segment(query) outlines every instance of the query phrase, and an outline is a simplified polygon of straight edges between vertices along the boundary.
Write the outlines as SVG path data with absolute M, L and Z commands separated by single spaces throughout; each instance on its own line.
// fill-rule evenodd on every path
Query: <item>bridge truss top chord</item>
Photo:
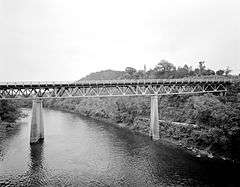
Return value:
M 115 80 L 93 81 L 83 81 L 61 82 L 4 82 L 0 83 L 0 100 L 7 99 L 24 99 L 47 98 L 66 98 L 89 97 L 102 97 L 125 96 L 140 96 L 163 95 L 188 94 L 204 93 L 221 92 L 226 92 L 229 85 L 236 81 L 235 79 L 223 78 L 213 78 L 209 79 L 201 78 L 195 79 L 187 78 L 181 79 L 151 79 L 129 80 Z

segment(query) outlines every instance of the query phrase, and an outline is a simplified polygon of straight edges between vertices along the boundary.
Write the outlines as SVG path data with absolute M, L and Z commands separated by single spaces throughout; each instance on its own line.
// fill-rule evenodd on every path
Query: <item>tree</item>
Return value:
M 232 70 L 228 69 L 230 68 L 228 66 L 225 71 L 225 75 L 228 76 Z
M 176 67 L 171 63 L 165 60 L 161 60 L 154 69 L 155 73 L 155 78 L 174 78 L 174 75 L 176 71 Z
M 134 68 L 130 67 L 126 67 L 125 70 L 125 72 L 131 75 L 132 75 L 138 71 Z
M 177 69 L 176 68 L 172 63 L 171 63 L 165 60 L 161 60 L 156 67 L 157 70 L 160 71 L 165 72 L 169 72 Z
M 205 62 L 204 61 L 200 61 L 199 64 L 199 75 L 202 75 L 205 69 L 205 65 L 204 64 Z
M 220 76 L 222 76 L 224 74 L 224 70 L 223 70 L 219 69 L 221 70 L 216 71 L 216 74 Z
M 177 68 L 175 78 L 181 78 L 189 76 L 191 71 L 192 71 L 190 66 L 189 68 L 186 64 L 182 67 L 178 67 L 178 70 Z
M 202 74 L 205 75 L 215 75 L 215 71 L 214 71 L 210 69 L 206 69 L 208 70 L 204 70 Z
M 135 79 L 136 77 L 137 70 L 134 68 L 130 67 L 126 67 L 125 70 L 123 77 L 125 79 Z
M 145 78 L 145 74 L 147 74 L 143 71 L 145 70 L 140 70 L 135 73 L 135 78 L 140 79 L 144 79 Z
M 0 117 L 1 121 L 12 122 L 14 122 L 19 118 L 23 116 L 23 114 L 20 109 L 20 107 L 15 103 L 17 102 L 11 101 L 2 100 L 1 102 L 0 100 Z

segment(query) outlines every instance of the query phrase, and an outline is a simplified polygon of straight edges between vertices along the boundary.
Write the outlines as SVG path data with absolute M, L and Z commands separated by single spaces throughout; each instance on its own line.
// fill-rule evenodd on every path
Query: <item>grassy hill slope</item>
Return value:
M 79 81 L 88 80 L 108 80 L 121 79 L 122 76 L 124 72 L 122 71 L 108 70 L 104 70 L 102 71 L 91 73 L 88 75 L 80 79 Z

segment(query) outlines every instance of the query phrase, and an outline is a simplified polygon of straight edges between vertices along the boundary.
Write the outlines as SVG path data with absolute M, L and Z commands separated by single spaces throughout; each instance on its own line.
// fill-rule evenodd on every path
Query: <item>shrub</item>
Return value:
M 14 122 L 19 118 L 23 116 L 23 114 L 20 109 L 20 107 L 13 101 L 9 101 L 4 100 L 0 101 L 0 119 L 1 119 L 0 121 L 10 122 Z

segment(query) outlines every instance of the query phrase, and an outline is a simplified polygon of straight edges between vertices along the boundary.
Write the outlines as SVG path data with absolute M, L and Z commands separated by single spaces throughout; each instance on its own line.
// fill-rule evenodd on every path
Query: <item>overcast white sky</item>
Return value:
M 149 68 L 154 67 L 161 59 L 165 59 L 178 66 L 186 64 L 196 67 L 198 61 L 204 60 L 209 68 L 215 69 L 230 67 L 234 73 L 240 73 L 240 0 L 144 0 L 122 0 L 118 1 L 110 0 L 27 0 L 0 0 L 0 81 L 29 80 L 73 80 L 78 79 L 92 72 L 108 69 L 123 70 L 128 66 L 143 70 L 144 63 Z

